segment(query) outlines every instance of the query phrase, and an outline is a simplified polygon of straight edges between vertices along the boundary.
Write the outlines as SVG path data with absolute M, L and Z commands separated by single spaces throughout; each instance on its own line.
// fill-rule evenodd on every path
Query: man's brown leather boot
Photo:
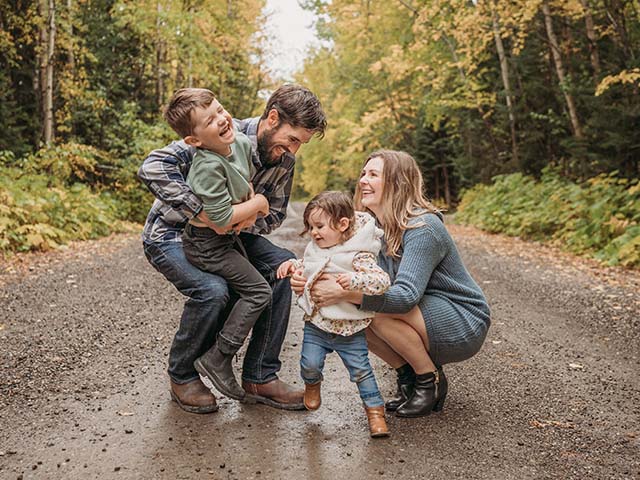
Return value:
M 199 413 L 201 414 L 214 412 L 218 410 L 215 396 L 204 385 L 199 378 L 185 384 L 178 384 L 170 380 L 170 388 L 171 398 L 184 410 L 191 413 Z
M 296 389 L 289 385 L 279 379 L 275 379 L 267 383 L 261 384 L 251 383 L 243 380 L 242 386 L 246 393 L 244 400 L 245 403 L 262 403 L 276 408 L 288 410 L 304 410 L 305 408 L 303 401 L 304 391 L 300 389 Z
M 314 384 L 305 384 L 304 400 L 304 404 L 307 410 L 311 411 L 316 410 L 320 407 L 321 403 L 321 382 L 318 382 Z
M 364 407 L 367 415 L 369 426 L 370 432 L 370 436 L 375 438 L 380 437 L 385 437 L 389 435 L 389 431 L 386 423 L 384 406 L 376 407 Z

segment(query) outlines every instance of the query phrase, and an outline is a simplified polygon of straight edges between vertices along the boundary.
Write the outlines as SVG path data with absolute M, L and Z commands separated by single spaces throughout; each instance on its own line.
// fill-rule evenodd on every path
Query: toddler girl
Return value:
M 369 361 L 367 344 L 364 329 L 370 324 L 374 314 L 367 311 L 361 311 L 353 304 L 346 302 L 318 308 L 311 299 L 310 290 L 315 280 L 323 273 L 337 275 L 337 282 L 346 290 L 358 291 L 370 295 L 384 294 L 390 284 L 389 276 L 375 263 L 381 244 L 382 230 L 376 227 L 374 218 L 364 211 L 355 213 L 350 196 L 343 192 L 329 191 L 315 196 L 305 208 L 303 219 L 305 228 L 302 234 L 309 232 L 312 240 L 306 248 L 303 260 L 293 259 L 281 264 L 277 272 L 278 278 L 283 278 L 299 270 L 303 270 L 307 281 L 302 295 L 298 297 L 297 304 L 303 309 L 305 322 L 301 361 L 301 375 L 305 383 L 304 405 L 309 410 L 316 410 L 321 404 L 320 387 L 326 354 L 336 351 L 350 374 L 350 380 L 356 383 L 366 411 L 372 438 L 389 435 L 384 415 L 384 404 Z

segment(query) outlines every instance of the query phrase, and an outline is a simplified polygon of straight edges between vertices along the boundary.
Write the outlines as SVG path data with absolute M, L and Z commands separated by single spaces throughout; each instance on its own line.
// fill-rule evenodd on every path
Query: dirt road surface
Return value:
M 182 296 L 145 262 L 136 234 L 74 245 L 63 252 L 25 257 L 4 264 L 0 280 L 0 479 L 387 479 L 545 479 L 640 479 L 640 279 L 637 274 L 607 270 L 539 245 L 482 233 L 472 228 L 449 226 L 471 272 L 486 293 L 492 307 L 493 321 L 484 349 L 470 361 L 445 367 L 451 386 L 444 412 L 419 419 L 387 418 L 393 435 L 387 439 L 370 439 L 357 392 L 335 354 L 328 359 L 322 406 L 317 412 L 287 412 L 260 405 L 243 405 L 222 397 L 218 413 L 207 415 L 186 414 L 170 401 L 165 370 L 168 350 L 181 310 Z M 301 385 L 297 369 L 303 329 L 300 312 L 295 305 L 282 355 L 284 380 Z M 301 254 L 305 241 L 299 238 L 300 205 L 294 206 L 285 225 L 271 239 Z M 384 395 L 393 392 L 394 374 L 377 359 L 373 360 Z

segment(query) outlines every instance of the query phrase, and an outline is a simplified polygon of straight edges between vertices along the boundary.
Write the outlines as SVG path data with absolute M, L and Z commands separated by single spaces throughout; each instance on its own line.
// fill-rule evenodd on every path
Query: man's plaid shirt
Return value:
M 147 217 L 142 236 L 144 242 L 154 242 L 181 241 L 181 233 L 188 220 L 199 214 L 202 209 L 202 203 L 190 189 L 186 181 L 195 150 L 181 140 L 154 151 L 146 158 L 138 172 L 138 176 L 156 197 L 152 207 Z M 237 129 L 249 137 L 252 145 L 252 161 L 255 172 L 251 180 L 255 193 L 262 193 L 270 203 L 269 215 L 258 218 L 254 226 L 246 231 L 256 234 L 267 234 L 279 226 L 285 218 L 292 186 L 295 162 L 295 156 L 288 152 L 283 154 L 278 161 L 268 164 L 263 164 L 258 157 L 257 148 L 257 130 L 259 117 L 242 120 L 233 120 Z

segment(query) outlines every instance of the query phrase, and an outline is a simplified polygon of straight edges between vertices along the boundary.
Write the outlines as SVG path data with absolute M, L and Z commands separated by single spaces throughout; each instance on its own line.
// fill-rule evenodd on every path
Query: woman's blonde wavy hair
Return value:
M 422 174 L 414 158 L 404 151 L 379 150 L 370 154 L 364 163 L 362 168 L 372 159 L 378 157 L 382 159 L 383 163 L 382 179 L 383 189 L 381 201 L 382 207 L 382 218 L 378 218 L 384 229 L 387 248 L 386 254 L 393 257 L 397 257 L 402 243 L 402 237 L 405 230 L 418 227 L 420 224 L 409 225 L 409 220 L 426 212 L 438 213 L 438 209 L 427 199 L 424 193 L 424 184 Z M 361 204 L 362 193 L 359 181 L 355 188 L 354 203 L 356 210 L 373 213 Z

